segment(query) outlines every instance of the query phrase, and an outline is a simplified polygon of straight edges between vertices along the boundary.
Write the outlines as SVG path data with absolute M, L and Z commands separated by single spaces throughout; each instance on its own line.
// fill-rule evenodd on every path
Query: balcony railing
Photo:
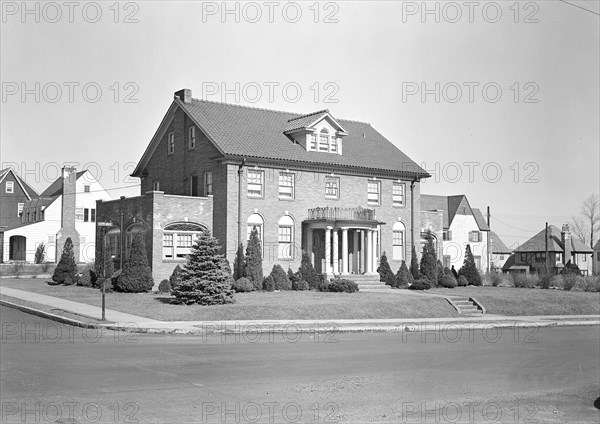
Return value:
M 331 221 L 342 220 L 367 221 L 376 221 L 375 210 L 362 208 L 361 207 L 355 208 L 325 207 L 316 207 L 308 210 L 308 220 L 333 220 Z

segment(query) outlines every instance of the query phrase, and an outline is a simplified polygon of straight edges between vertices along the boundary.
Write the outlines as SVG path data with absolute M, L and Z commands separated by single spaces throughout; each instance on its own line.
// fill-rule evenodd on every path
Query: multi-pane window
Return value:
M 326 177 L 325 180 L 325 194 L 326 198 L 335 198 L 335 199 L 339 198 L 339 188 L 340 181 L 338 177 Z
M 404 231 L 398 230 L 394 230 L 392 239 L 393 243 L 393 260 L 401 260 L 405 259 L 404 256 Z
M 317 138 L 316 134 L 309 134 L 309 142 L 310 150 L 312 150 L 316 151 L 317 149 Z
M 206 171 L 208 172 L 204 172 L 204 196 L 208 196 L 213 194 L 213 175 L 211 171 Z
M 83 221 L 85 222 L 89 222 L 89 209 L 87 208 L 84 209 L 84 214 Z
M 481 269 L 481 256 L 474 256 L 475 264 L 477 269 Z
M 405 183 L 395 182 L 393 184 L 393 206 L 400 207 L 405 206 Z
M 93 222 L 97 221 L 96 220 L 96 211 L 93 207 L 90 211 L 91 211 L 91 216 L 90 214 L 91 220 L 90 218 L 91 222 Z
M 331 138 L 330 151 L 333 153 L 337 153 L 338 149 L 338 139 L 337 139 L 334 134 Z
M 380 182 L 378 181 L 368 181 L 368 196 L 367 198 L 368 204 L 375 205 L 381 204 L 380 203 Z
M 293 173 L 280 172 L 279 177 L 279 198 L 292 199 L 294 198 L 294 183 L 295 177 Z
M 250 239 L 250 236 L 253 229 L 257 229 L 257 235 L 260 241 L 261 246 L 261 250 L 264 256 L 263 235 L 263 228 L 264 220 L 260 214 L 255 213 L 250 215 L 247 221 L 247 243 Z
M 172 132 L 168 134 L 168 140 L 167 144 L 168 154 L 170 155 L 174 153 L 175 144 L 174 133 L 173 134 Z
M 263 197 L 263 172 L 258 170 L 248 170 L 248 196 L 253 197 Z
M 168 259 L 172 259 L 173 257 L 174 251 L 173 253 L 174 242 L 173 244 L 174 234 L 172 233 L 167 233 L 163 234 L 163 257 Z
M 10 194 L 14 193 L 14 182 L 12 181 L 6 181 L 5 188 L 5 192 Z
M 84 185 L 84 192 L 89 193 L 90 191 L 90 186 L 88 185 Z
M 84 209 L 82 208 L 76 208 L 75 211 L 75 219 L 79 221 L 83 221 L 84 217 Z
M 452 239 L 452 231 L 450 230 L 443 230 L 443 240 L 446 241 L 451 241 Z
M 294 235 L 293 227 L 294 223 L 292 218 L 288 216 L 284 216 L 279 220 L 278 233 L 278 257 L 281 259 L 293 259 L 293 233 Z
M 545 252 L 536 252 L 535 255 L 535 261 L 538 262 L 543 262 L 546 260 L 546 256 Z
M 446 268 L 450 268 L 451 264 L 451 256 L 449 255 L 443 255 L 443 266 Z
M 194 149 L 196 145 L 196 136 L 195 127 L 193 126 L 189 128 L 188 139 L 188 148 L 190 149 Z
M 520 256 L 520 262 L 524 262 L 524 263 L 528 262 L 527 254 L 525 253 L 521 253 Z
M 469 241 L 472 242 L 481 242 L 481 232 L 477 231 L 470 231 L 469 234 Z
M 319 151 L 329 151 L 329 134 L 328 130 L 324 128 L 325 129 L 322 129 L 319 135 Z
M 202 229 L 200 225 L 193 223 L 180 223 L 167 225 L 163 232 L 163 259 L 180 260 L 185 259 L 190 252 L 195 238 L 201 233 Z
M 18 218 L 19 217 L 22 215 L 24 207 L 24 203 L 18 203 L 17 214 Z

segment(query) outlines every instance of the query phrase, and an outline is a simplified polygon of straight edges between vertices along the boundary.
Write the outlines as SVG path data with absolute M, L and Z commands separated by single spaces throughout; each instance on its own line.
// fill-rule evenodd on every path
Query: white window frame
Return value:
M 169 155 L 173 155 L 175 150 L 175 145 L 174 132 L 169 132 L 167 138 L 167 154 Z
M 319 152 L 329 152 L 330 150 L 330 137 L 329 132 L 326 128 L 322 128 L 318 135 L 318 145 L 317 147 Z
M 317 134 L 315 133 L 312 133 L 308 134 L 308 146 L 309 146 L 308 150 L 317 151 L 318 149 L 318 145 Z
M 279 199 L 295 199 L 295 174 L 291 172 L 284 171 L 280 171 L 278 180 L 279 186 Z
M 14 181 L 6 181 L 5 188 L 5 192 L 9 194 L 14 194 Z
M 213 194 L 213 175 L 212 171 L 207 171 L 203 173 L 204 192 L 204 196 L 208 196 Z
M 381 182 L 378 180 L 368 180 L 367 187 L 367 204 L 372 205 L 381 205 Z M 372 187 L 376 187 L 376 191 L 372 191 Z M 376 200 L 374 200 L 374 196 L 376 196 Z
M 469 241 L 472 242 L 481 242 L 482 239 L 480 231 L 469 231 Z M 476 237 L 473 236 L 477 235 L 476 236 Z
M 247 196 L 254 198 L 260 198 L 264 197 L 264 171 L 260 170 L 252 169 L 248 169 L 247 178 Z
M 406 185 L 404 182 L 393 182 L 392 196 L 393 198 L 393 207 L 405 207 L 406 203 L 405 204 Z
M 190 126 L 188 130 L 188 149 L 191 150 L 195 149 L 196 145 L 196 135 L 195 126 Z
M 191 248 L 197 236 L 201 234 L 202 228 L 199 224 L 193 223 L 175 223 L 167 225 L 163 230 L 162 251 L 162 259 L 168 261 L 185 261 L 191 250 Z M 181 227 L 182 226 L 190 226 L 186 229 Z M 181 228 L 176 228 L 178 225 Z M 198 227 L 195 229 L 192 227 Z M 170 227 L 174 229 L 169 229 Z
M 288 215 L 284 215 L 284 216 L 280 218 L 278 225 L 278 258 L 282 260 L 293 260 L 294 258 L 293 245 L 294 247 L 294 222 L 293 218 Z
M 392 260 L 405 260 L 405 231 L 401 230 L 393 230 L 392 239 L 393 244 L 392 255 Z
M 17 217 L 21 217 L 24 209 L 24 203 L 18 203 L 17 206 Z
M 338 177 L 330 176 L 326 176 L 325 179 L 325 197 L 329 199 L 339 199 L 340 195 L 340 178 Z M 335 190 L 335 194 L 329 194 L 328 189 Z
M 75 220 L 78 221 L 83 221 L 84 217 L 84 208 L 75 208 Z
M 84 191 L 85 193 L 89 193 L 90 191 L 90 185 L 84 185 Z

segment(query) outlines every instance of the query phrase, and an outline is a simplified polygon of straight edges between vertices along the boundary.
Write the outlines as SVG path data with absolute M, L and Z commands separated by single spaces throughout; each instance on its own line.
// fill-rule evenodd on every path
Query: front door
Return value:
M 26 238 L 23 236 L 11 236 L 9 240 L 9 260 L 20 261 L 25 261 L 26 257 Z

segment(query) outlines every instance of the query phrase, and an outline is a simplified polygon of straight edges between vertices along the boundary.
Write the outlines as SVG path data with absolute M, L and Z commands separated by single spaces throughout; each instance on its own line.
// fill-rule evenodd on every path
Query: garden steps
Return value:
M 476 300 L 472 298 L 468 298 L 457 296 L 449 296 L 445 298 L 455 307 L 455 308 L 459 314 L 463 314 L 467 315 L 472 314 L 483 314 L 486 312 L 482 307 Z

